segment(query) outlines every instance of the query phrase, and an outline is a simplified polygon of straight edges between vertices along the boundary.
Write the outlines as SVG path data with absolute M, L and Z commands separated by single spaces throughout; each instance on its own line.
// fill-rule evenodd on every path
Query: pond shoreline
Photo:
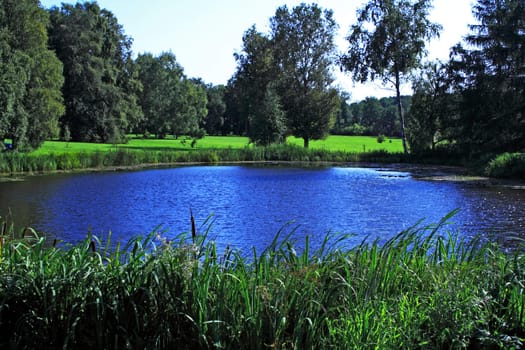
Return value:
M 180 162 L 158 163 L 147 163 L 132 165 L 114 165 L 98 167 L 80 168 L 65 170 L 35 171 L 29 172 L 0 173 L 0 182 L 23 181 L 23 178 L 28 177 L 58 174 L 106 173 L 115 172 L 128 172 L 155 169 L 165 169 L 182 167 L 205 166 L 229 166 L 236 165 L 259 166 L 292 167 L 306 168 L 329 167 L 370 168 L 375 168 L 409 172 L 415 179 L 427 181 L 460 182 L 468 182 L 474 185 L 486 187 L 500 187 L 519 190 L 525 190 L 525 181 L 516 179 L 505 179 L 474 175 L 465 167 L 460 166 L 405 163 L 357 162 L 302 161 L 226 161 L 224 162 Z

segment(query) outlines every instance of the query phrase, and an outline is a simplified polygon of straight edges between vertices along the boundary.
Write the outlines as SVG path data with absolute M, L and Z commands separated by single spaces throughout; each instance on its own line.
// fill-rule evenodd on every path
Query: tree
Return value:
M 363 116 L 363 125 L 366 126 L 372 135 L 376 135 L 383 134 L 383 132 L 378 125 L 384 116 L 384 109 L 378 98 L 374 97 L 367 97 L 363 102 L 363 106 L 362 110 Z
M 456 100 L 455 96 L 450 89 L 450 79 L 448 73 L 448 66 L 439 62 L 427 63 L 421 70 L 419 75 L 415 77 L 413 81 L 414 93 L 412 97 L 412 101 L 407 124 L 408 134 L 408 140 L 412 151 L 416 153 L 428 150 L 434 150 L 438 143 L 445 140 L 448 137 L 446 129 L 455 114 L 454 107 Z
M 277 72 L 274 55 L 274 49 L 272 41 L 253 26 L 243 35 L 243 51 L 235 56 L 238 65 L 235 77 L 240 94 L 239 109 L 247 123 L 247 134 L 252 142 L 265 145 L 281 140 L 285 130 L 279 98 L 275 92 L 275 84 Z
M 525 147 L 525 3 L 521 0 L 479 0 L 472 10 L 479 23 L 471 26 L 471 34 L 465 38 L 471 49 L 467 49 L 460 45 L 455 46 L 451 54 L 450 69 L 454 82 L 454 90 L 462 96 L 459 105 L 459 118 L 456 122 L 454 139 L 464 153 L 471 155 L 489 152 L 509 152 L 522 151 Z
M 358 23 L 352 26 L 347 40 L 350 46 L 348 52 L 341 57 L 341 64 L 343 69 L 351 73 L 355 80 L 362 82 L 379 78 L 385 83 L 389 83 L 394 86 L 396 93 L 404 153 L 408 152 L 406 140 L 404 115 L 400 91 L 402 82 L 406 80 L 409 73 L 418 66 L 421 59 L 425 54 L 425 42 L 438 35 L 441 28 L 438 24 L 432 23 L 427 19 L 432 0 L 370 0 L 365 6 L 358 11 Z M 368 30 L 372 25 L 373 31 Z
M 304 4 L 294 7 L 291 11 L 285 6 L 279 7 L 270 22 L 271 32 L 271 40 L 274 50 L 274 59 L 278 69 L 278 86 L 277 91 L 286 116 L 288 131 L 295 136 L 304 139 L 304 147 L 308 147 L 310 140 L 321 139 L 327 136 L 329 130 L 333 126 L 340 102 L 338 92 L 330 86 L 334 80 L 331 72 L 331 68 L 335 58 L 335 50 L 334 37 L 337 26 L 331 10 L 324 10 L 315 4 L 308 5 Z
M 63 91 L 66 107 L 66 113 L 62 120 L 62 128 L 69 127 L 73 141 L 116 142 L 135 124 L 141 119 L 142 115 L 135 96 L 140 88 L 131 63 L 131 39 L 125 35 L 122 27 L 111 12 L 101 8 L 95 3 L 86 2 L 73 5 L 63 4 L 61 8 L 55 7 L 50 10 L 51 18 L 50 33 L 50 44 L 64 65 L 65 82 Z
M 352 118 L 351 110 L 348 101 L 350 98 L 350 94 L 346 92 L 342 92 L 341 94 L 340 92 L 340 108 L 336 118 L 336 123 L 335 121 L 334 129 L 341 130 L 348 124 L 349 124 Z
M 193 137 L 202 136 L 200 125 L 207 113 L 206 107 L 207 101 L 205 88 L 202 83 L 187 79 L 181 66 L 177 63 L 175 54 L 168 52 L 155 57 L 149 53 L 139 55 L 136 61 L 139 71 L 139 78 L 143 86 L 142 92 L 139 96 L 139 102 L 142 108 L 145 118 L 142 128 L 142 132 L 148 131 L 154 134 L 159 138 L 164 138 L 167 134 L 182 135 L 188 135 Z
M 274 89 L 271 85 L 268 85 L 264 93 L 262 100 L 258 103 L 257 108 L 251 118 L 251 126 L 249 134 L 250 140 L 256 144 L 265 146 L 283 141 L 283 135 L 286 128 L 285 121 L 285 117 L 280 105 L 279 98 Z
M 39 2 L 35 0 L 3 0 L 0 5 L 0 79 L 1 83 L 0 94 L 0 138 L 11 138 L 14 149 L 30 149 L 39 147 L 46 138 L 58 135 L 58 119 L 64 112 L 63 100 L 60 89 L 63 83 L 62 70 L 62 65 L 54 53 L 48 49 L 47 44 L 48 37 L 46 29 L 49 19 L 48 14 L 39 6 Z
M 196 140 L 205 136 L 205 130 L 200 127 L 204 120 L 208 112 L 207 109 L 207 103 L 208 103 L 205 85 L 200 79 L 185 79 L 184 82 L 182 95 L 180 97 L 179 107 L 180 109 L 175 122 L 174 133 L 177 134 L 190 136 L 193 140 L 192 145 L 195 145 Z
M 223 129 L 225 120 L 226 104 L 225 99 L 226 87 L 223 85 L 218 85 L 214 86 L 210 84 L 206 86 L 207 101 L 208 101 L 206 108 L 208 112 L 204 122 L 204 126 L 208 135 L 217 135 L 221 134 Z
M 224 114 L 224 121 L 222 129 L 222 134 L 225 135 L 229 134 L 240 135 L 246 135 L 248 127 L 248 119 L 242 112 L 242 97 L 243 93 L 238 80 L 237 74 L 235 73 L 232 78 L 230 78 L 227 84 L 224 97 L 226 106 L 226 110 Z

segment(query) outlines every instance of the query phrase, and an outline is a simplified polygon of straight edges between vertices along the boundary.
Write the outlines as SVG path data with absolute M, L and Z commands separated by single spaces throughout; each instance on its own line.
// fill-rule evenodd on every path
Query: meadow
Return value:
M 341 251 L 336 248 L 346 236 L 326 236 L 324 243 L 318 250 L 310 251 L 307 237 L 301 251 L 281 231 L 266 250 L 246 257 L 233 250 L 218 251 L 213 243 L 193 233 L 184 234 L 169 242 L 158 232 L 129 241 L 126 245 L 113 247 L 108 237 L 104 244 L 93 236 L 78 245 L 68 246 L 46 240 L 27 228 L 20 239 L 4 223 L 0 251 L 0 348 L 60 348 L 223 349 L 520 349 L 525 338 L 525 256 L 520 248 L 506 253 L 496 244 L 477 239 L 466 241 L 442 230 L 445 219 L 435 226 L 410 228 L 384 244 L 365 242 L 349 250 Z
M 238 136 L 207 136 L 202 139 L 198 140 L 194 147 L 191 146 L 191 140 L 169 138 L 163 139 L 147 139 L 134 135 L 130 135 L 128 142 L 123 144 L 103 144 L 72 142 L 54 141 L 47 141 L 37 150 L 32 153 L 38 155 L 56 153 L 95 152 L 105 152 L 117 150 L 144 151 L 185 151 L 206 150 L 229 149 L 242 149 L 250 146 L 248 137 Z M 324 140 L 319 140 L 311 141 L 310 146 L 311 149 L 321 149 L 331 151 L 341 151 L 353 153 L 376 151 L 384 151 L 392 153 L 402 152 L 402 147 L 401 140 L 395 138 L 387 139 L 382 143 L 378 143 L 376 137 L 362 136 L 341 136 L 333 135 Z M 302 146 L 303 140 L 293 137 L 288 137 L 287 144 L 298 146 Z
M 0 155 L 0 174 L 41 173 L 60 171 L 104 169 L 122 167 L 164 166 L 179 164 L 198 163 L 214 164 L 229 162 L 300 162 L 304 163 L 319 162 L 387 162 L 391 163 L 407 161 L 402 153 L 400 140 L 392 139 L 379 144 L 374 137 L 364 137 L 332 136 L 323 141 L 314 141 L 308 150 L 299 145 L 303 141 L 290 137 L 287 143 L 260 147 L 250 144 L 246 137 L 217 137 L 209 136 L 197 142 L 193 148 L 190 140 L 168 138 L 164 140 L 146 139 L 131 136 L 126 144 L 105 144 L 47 141 L 37 150 L 30 153 L 5 152 Z

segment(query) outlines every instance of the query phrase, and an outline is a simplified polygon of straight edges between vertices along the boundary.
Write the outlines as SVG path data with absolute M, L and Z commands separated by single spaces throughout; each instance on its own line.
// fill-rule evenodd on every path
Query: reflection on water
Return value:
M 118 173 L 77 174 L 30 177 L 24 182 L 0 183 L 0 209 L 3 217 L 10 209 L 17 225 L 30 225 L 40 230 L 54 234 L 66 241 L 82 240 L 88 231 L 103 236 L 112 230 L 114 237 L 124 241 L 131 236 L 149 233 L 161 224 L 168 238 L 190 229 L 189 212 L 191 207 L 198 223 L 203 223 L 209 215 L 214 215 L 211 235 L 221 249 L 228 245 L 246 250 L 254 246 L 260 251 L 269 244 L 276 233 L 286 225 L 285 233 L 292 233 L 300 242 L 305 235 L 311 235 L 313 244 L 318 244 L 328 232 L 353 234 L 346 244 L 357 244 L 365 238 L 384 240 L 422 220 L 425 224 L 436 223 L 445 215 L 457 208 L 461 210 L 451 221 L 449 228 L 467 235 L 496 233 L 498 240 L 515 235 L 525 237 L 525 191 L 482 187 L 467 183 L 422 181 L 413 178 L 410 173 L 386 169 L 340 167 L 336 168 L 306 168 L 225 166 L 205 166 Z

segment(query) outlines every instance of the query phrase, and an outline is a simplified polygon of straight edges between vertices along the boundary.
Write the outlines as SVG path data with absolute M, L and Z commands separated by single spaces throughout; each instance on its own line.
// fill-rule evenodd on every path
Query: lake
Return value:
M 358 244 L 364 239 L 384 241 L 421 220 L 423 225 L 435 223 L 455 209 L 461 209 L 450 221 L 446 229 L 468 237 L 479 234 L 505 241 L 517 236 L 525 239 L 525 190 L 480 185 L 476 182 L 462 181 L 432 181 L 419 178 L 410 171 L 395 167 L 360 168 L 352 167 L 322 167 L 304 168 L 256 166 L 190 166 L 166 169 L 155 169 L 127 172 L 116 172 L 46 175 L 27 177 L 20 181 L 0 182 L 0 213 L 4 218 L 10 211 L 17 227 L 27 225 L 68 242 L 83 240 L 88 232 L 103 237 L 112 230 L 114 239 L 125 242 L 130 236 L 144 235 L 158 229 L 167 239 L 190 230 L 190 208 L 193 212 L 200 233 L 205 232 L 212 223 L 208 238 L 216 241 L 220 251 L 228 245 L 249 253 L 252 246 L 260 252 L 271 242 L 277 232 L 283 228 L 283 234 L 290 234 L 301 243 L 308 234 L 314 246 L 318 246 L 326 234 L 352 234 L 343 243 L 349 246 Z

